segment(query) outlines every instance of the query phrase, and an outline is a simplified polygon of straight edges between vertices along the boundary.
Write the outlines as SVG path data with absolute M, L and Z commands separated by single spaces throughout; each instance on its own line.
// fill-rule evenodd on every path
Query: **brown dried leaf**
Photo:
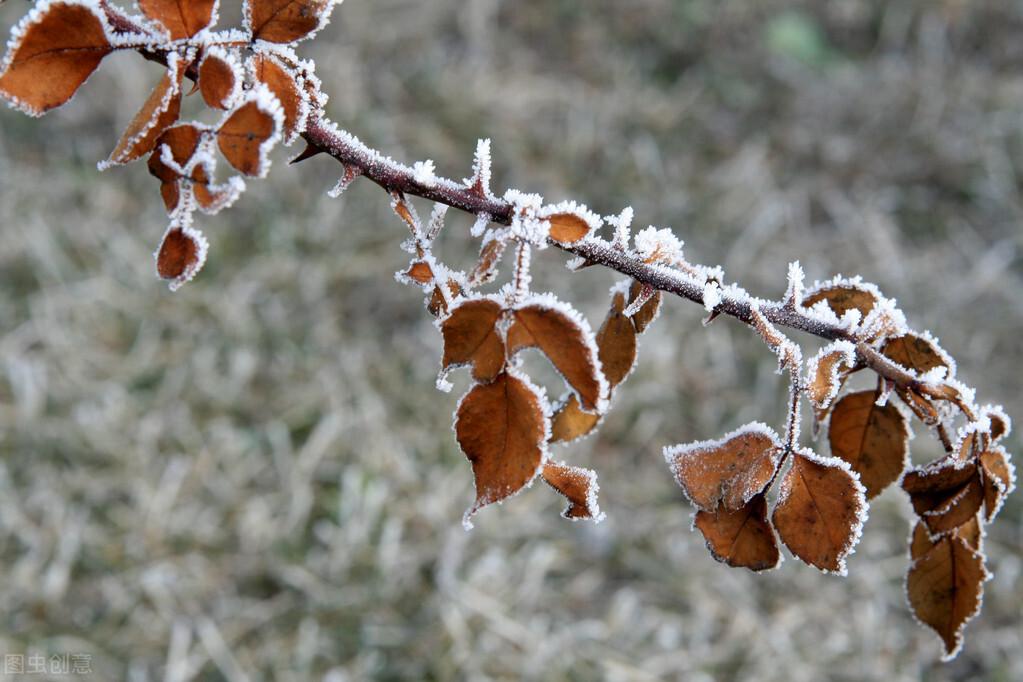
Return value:
M 844 462 L 836 458 L 824 459 L 806 450 L 794 453 L 792 466 L 783 478 L 778 502 L 771 517 L 781 539 L 794 555 L 809 564 L 828 572 L 845 573 L 845 560 L 858 540 L 867 509 L 864 489 Z
M 909 604 L 920 621 L 930 627 L 941 637 L 945 647 L 944 661 L 953 658 L 962 646 L 964 625 L 979 611 L 984 582 L 989 576 L 984 566 L 982 556 L 971 548 L 964 539 L 953 535 L 948 535 L 937 541 L 934 546 L 912 563 L 908 571 L 906 585 Z
M 256 80 L 265 84 L 281 103 L 284 115 L 284 126 L 285 140 L 290 141 L 301 131 L 305 124 L 304 117 L 305 111 L 302 105 L 302 90 L 296 76 L 279 61 L 271 55 L 263 53 L 258 53 L 252 56 L 252 70 Z
M 844 396 L 834 407 L 829 426 L 829 440 L 832 454 L 848 462 L 859 475 L 861 483 L 866 487 L 868 500 L 874 497 L 899 478 L 908 463 L 908 428 L 901 412 L 891 403 L 881 406 L 876 405 L 877 394 L 873 391 L 862 391 Z
M 602 369 L 612 390 L 625 379 L 631 371 L 635 363 L 637 355 L 637 334 L 632 320 L 622 314 L 625 304 L 625 296 L 621 293 L 615 293 L 609 311 L 596 335 L 596 341 Z
M 502 373 L 490 384 L 477 384 L 463 397 L 456 411 L 455 430 L 460 447 L 472 464 L 475 477 L 476 501 L 465 514 L 465 522 L 482 507 L 509 497 L 525 487 L 539 474 L 546 454 L 545 445 L 547 426 L 542 399 L 537 389 L 526 381 L 513 374 Z
M 163 279 L 171 281 L 171 288 L 175 289 L 192 278 L 201 268 L 205 260 L 207 248 L 207 243 L 200 233 L 190 228 L 176 227 L 172 226 L 165 235 L 157 254 L 157 273 Z
M 953 363 L 947 354 L 932 340 L 911 333 L 890 339 L 882 346 L 882 353 L 889 358 L 903 367 L 914 370 L 919 373 L 923 373 L 936 367 L 945 367 L 948 371 L 948 376 L 953 375 Z
M 507 333 L 508 357 L 525 348 L 535 347 L 543 352 L 578 396 L 581 407 L 586 411 L 601 411 L 607 398 L 608 388 L 599 366 L 598 353 L 589 330 L 583 326 L 581 319 L 575 319 L 563 310 L 554 307 L 546 301 L 532 303 L 528 302 L 512 311 L 513 321 Z
M 164 163 L 162 159 L 162 147 L 167 146 L 170 150 L 173 161 L 179 166 L 184 167 L 196 152 L 199 146 L 202 134 L 201 130 L 193 124 L 179 124 L 167 128 L 156 141 L 155 148 L 148 160 L 149 173 L 161 181 L 161 195 L 168 213 L 172 213 L 177 208 L 181 194 L 179 183 L 181 177 L 177 171 Z M 203 172 L 199 166 L 192 174 L 193 178 Z
M 477 264 L 468 279 L 473 286 L 487 283 L 493 280 L 497 273 L 497 267 L 504 253 L 507 244 L 503 239 L 495 239 L 486 240 L 481 248 Z
M 429 264 L 423 261 L 414 261 L 405 273 L 406 277 L 415 282 L 422 285 L 431 284 L 434 280 L 434 274 Z
M 980 464 L 983 475 L 983 487 L 985 520 L 991 522 L 999 510 L 1005 497 L 1015 489 L 1015 474 L 1006 452 L 997 445 L 980 454 Z
M 547 218 L 550 224 L 549 237 L 555 241 L 567 245 L 573 244 L 585 238 L 591 230 L 589 223 L 579 215 L 569 213 L 554 214 Z
M 113 49 L 108 39 L 98 5 L 68 1 L 42 5 L 43 12 L 29 14 L 13 31 L 9 49 L 4 61 L 6 67 L 0 77 L 0 92 L 12 105 L 33 116 L 38 116 L 67 102 Z
M 914 509 L 932 534 L 948 532 L 964 524 L 977 514 L 984 500 L 983 488 L 975 462 L 964 462 L 952 457 L 947 457 L 926 467 L 913 469 L 903 477 L 902 487 L 909 495 Z
M 818 410 L 825 410 L 830 406 L 840 390 L 854 363 L 855 351 L 851 343 L 847 342 L 835 342 L 825 347 L 809 362 L 807 391 L 811 404 Z
M 198 68 L 198 83 L 201 95 L 205 103 L 211 108 L 226 109 L 232 102 L 238 91 L 239 80 L 236 66 L 218 53 L 212 52 L 205 55 Z
M 569 501 L 569 505 L 562 513 L 562 517 L 573 520 L 592 520 L 599 523 L 604 517 L 597 502 L 597 494 L 599 490 L 596 473 L 589 469 L 570 466 L 564 463 L 549 461 L 544 465 L 542 474 L 546 483 Z
M 444 371 L 471 364 L 473 377 L 479 381 L 489 382 L 495 379 L 505 366 L 505 347 L 496 326 L 502 312 L 502 306 L 492 299 L 481 298 L 466 300 L 454 307 L 450 315 L 441 322 L 441 330 L 444 342 L 444 351 L 442 365 Z
M 727 512 L 741 509 L 756 495 L 760 494 L 774 477 L 783 449 L 775 432 L 762 424 L 754 423 L 746 425 L 718 440 L 696 442 L 664 448 L 664 456 L 676 480 L 692 503 L 703 511 L 714 512 L 721 504 Z
M 278 119 L 264 105 L 258 98 L 245 102 L 235 109 L 220 126 L 217 132 L 217 141 L 220 151 L 232 166 L 243 174 L 251 176 L 263 176 L 267 168 L 266 156 L 270 142 L 278 134 Z
M 176 122 L 180 113 L 181 95 L 180 86 L 182 75 L 181 70 L 173 69 L 165 73 L 146 101 L 130 123 L 105 165 L 125 164 L 135 160 L 154 149 L 158 139 L 169 126 Z
M 307 37 L 322 26 L 332 6 L 332 0 L 245 0 L 249 10 L 250 24 L 254 38 L 276 43 L 290 43 Z
M 646 329 L 657 317 L 659 313 L 662 300 L 662 293 L 656 290 L 652 295 L 631 318 L 638 333 L 643 333 Z M 629 293 L 628 304 L 630 305 L 635 302 L 643 289 L 643 285 L 637 281 L 633 281 L 630 287 Z
M 840 318 L 849 310 L 855 309 L 860 311 L 864 319 L 871 312 L 878 301 L 877 294 L 868 289 L 849 284 L 836 284 L 819 289 L 808 294 L 803 300 L 802 305 L 806 307 L 811 307 L 820 301 L 825 300 L 834 313 Z
M 694 518 L 694 526 L 700 530 L 704 537 L 708 548 L 715 559 L 734 567 L 744 567 L 756 572 L 776 568 L 781 558 L 775 534 L 768 520 L 766 497 L 759 493 L 738 510 L 730 511 L 720 505 L 714 512 L 699 510 Z
M 598 425 L 601 419 L 601 415 L 582 411 L 576 395 L 571 393 L 566 403 L 558 409 L 553 416 L 550 442 L 570 442 L 588 434 Z
M 446 315 L 449 307 L 448 300 L 455 300 L 464 293 L 457 281 L 451 279 L 445 284 L 449 295 L 446 297 L 442 289 L 445 285 L 437 283 L 434 287 L 427 302 L 427 309 L 433 315 L 438 317 L 442 315 Z
M 172 40 L 192 37 L 210 24 L 217 0 L 138 0 L 139 7 L 146 16 L 162 24 L 169 32 Z

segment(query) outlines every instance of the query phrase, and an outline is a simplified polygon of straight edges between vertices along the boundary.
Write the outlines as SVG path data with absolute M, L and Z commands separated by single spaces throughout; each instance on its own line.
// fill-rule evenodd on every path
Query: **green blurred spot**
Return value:
M 810 16 L 802 12 L 793 10 L 781 13 L 770 20 L 765 29 L 766 42 L 770 51 L 781 56 L 797 60 L 811 66 L 818 67 L 827 65 L 835 56 L 817 22 Z

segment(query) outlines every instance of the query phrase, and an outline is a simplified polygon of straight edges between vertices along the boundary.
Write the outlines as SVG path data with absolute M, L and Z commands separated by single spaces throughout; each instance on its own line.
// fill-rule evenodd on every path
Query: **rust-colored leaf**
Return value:
M 588 434 L 598 425 L 601 419 L 601 415 L 590 412 L 584 412 L 580 407 L 577 396 L 573 393 L 569 395 L 568 399 L 561 407 L 556 410 L 552 420 L 551 437 L 550 442 L 570 442 Z
M 263 53 L 258 53 L 252 56 L 252 71 L 257 81 L 265 84 L 281 103 L 284 116 L 284 128 L 285 140 L 290 142 L 305 126 L 305 110 L 302 105 L 302 90 L 296 76 L 279 61 L 271 55 Z
M 423 261 L 414 261 L 409 268 L 404 274 L 409 279 L 419 284 L 424 285 L 431 284 L 434 280 L 434 274 L 429 264 Z
M 444 347 L 442 366 L 445 371 L 461 366 L 472 365 L 472 376 L 479 381 L 489 382 L 499 375 L 505 364 L 505 347 L 496 326 L 502 311 L 501 305 L 492 299 L 480 298 L 466 300 L 454 307 L 449 315 L 441 324 Z
M 542 300 L 528 302 L 512 310 L 513 322 L 508 331 L 507 340 L 509 356 L 525 348 L 535 347 L 543 352 L 578 396 L 581 407 L 586 411 L 598 411 L 603 410 L 608 391 L 607 384 L 599 368 L 598 354 L 591 332 L 585 327 L 581 318 L 576 319 L 564 310 L 564 306 L 554 307 L 555 303 Z
M 203 57 L 198 69 L 198 83 L 201 95 L 208 107 L 219 109 L 226 109 L 238 94 L 240 85 L 237 65 L 230 60 L 226 52 L 212 50 Z
M 984 500 L 983 488 L 977 466 L 974 462 L 964 462 L 952 457 L 947 457 L 928 466 L 911 470 L 903 477 L 902 487 L 909 495 L 914 509 L 932 534 L 947 532 L 961 526 L 977 514 Z
M 631 371 L 635 363 L 637 355 L 637 334 L 632 320 L 622 313 L 625 307 L 625 296 L 620 292 L 614 294 L 609 311 L 596 335 L 596 342 L 602 369 L 611 389 L 621 383 Z
M 456 299 L 463 294 L 461 287 L 455 280 L 451 279 L 445 284 L 437 283 L 433 288 L 428 298 L 426 303 L 428 311 L 436 317 L 442 316 L 447 314 L 449 306 L 447 301 Z M 446 286 L 449 295 L 446 297 L 442 288 Z
M 193 183 L 194 194 L 200 206 L 209 211 L 230 202 L 241 189 L 235 186 L 217 187 L 209 186 L 210 177 L 202 164 L 194 164 L 188 171 L 188 177 L 183 177 L 179 171 L 189 165 L 199 148 L 203 132 L 199 127 L 193 124 L 178 124 L 168 128 L 158 138 L 154 149 L 148 160 L 148 171 L 161 181 L 161 193 L 168 213 L 173 213 L 178 206 L 182 194 L 181 179 L 187 180 Z M 177 168 L 169 166 L 163 160 L 163 147 L 168 147 L 172 159 Z
M 573 244 L 585 238 L 591 230 L 589 223 L 581 216 L 570 213 L 562 213 L 546 217 L 550 224 L 549 237 L 555 241 L 567 245 Z
M 592 520 L 599 523 L 604 517 L 597 502 L 597 494 L 599 490 L 596 473 L 589 469 L 570 466 L 566 464 L 549 461 L 544 465 L 542 473 L 545 482 L 567 499 L 569 505 L 562 513 L 562 517 L 573 520 Z
M 989 419 L 991 427 L 990 434 L 992 440 L 997 441 L 1007 435 L 1010 429 L 1010 425 L 1007 415 L 999 408 L 987 412 L 986 415 Z
M 262 97 L 246 101 L 229 114 L 217 131 L 217 140 L 220 151 L 232 166 L 245 175 L 254 176 L 261 176 L 265 174 L 268 164 L 266 157 L 278 132 L 278 119 Z
M 165 235 L 156 256 L 158 276 L 166 280 L 170 280 L 171 288 L 175 289 L 195 276 L 205 262 L 207 247 L 206 241 L 200 233 L 190 228 L 172 226 Z
M 135 160 L 154 149 L 158 139 L 167 128 L 176 122 L 180 113 L 181 93 L 180 89 L 181 73 L 176 68 L 165 73 L 146 101 L 130 123 L 105 165 L 125 164 Z
M 782 480 L 779 500 L 771 517 L 781 539 L 794 555 L 807 563 L 825 571 L 845 574 L 845 560 L 857 542 L 866 514 L 866 501 L 863 488 L 842 460 L 822 458 L 806 450 L 794 453 L 792 466 Z
M 173 160 L 178 166 L 185 166 L 198 149 L 202 134 L 201 129 L 192 124 L 178 124 L 166 129 L 157 140 L 156 147 L 148 162 L 149 173 L 164 182 L 170 182 L 180 178 L 179 174 L 162 161 L 161 148 L 166 145 L 169 149 Z
M 14 106 L 31 115 L 38 116 L 67 102 L 113 49 L 108 39 L 98 5 L 74 0 L 66 0 L 42 5 L 41 11 L 30 13 L 14 30 L 4 62 L 6 66 L 0 77 L 0 94 Z
M 871 312 L 878 301 L 876 293 L 868 288 L 849 283 L 845 284 L 840 283 L 823 287 L 811 292 L 804 298 L 802 303 L 804 307 L 811 307 L 820 301 L 826 301 L 831 310 L 840 318 L 848 311 L 854 309 L 859 310 L 864 318 Z
M 948 371 L 948 377 L 953 374 L 953 364 L 948 355 L 932 340 L 913 334 L 906 334 L 888 340 L 882 348 L 883 354 L 903 367 L 914 370 L 919 373 L 923 373 L 937 367 L 945 367 Z
M 534 386 L 516 375 L 504 372 L 489 384 L 476 384 L 464 397 L 456 410 L 455 429 L 459 444 L 472 465 L 475 477 L 476 497 L 474 504 L 466 513 L 465 522 L 482 507 L 502 500 L 516 493 L 529 484 L 540 473 L 545 456 L 545 443 L 547 427 L 542 398 Z
M 704 537 L 708 548 L 715 559 L 734 567 L 744 567 L 756 572 L 776 568 L 781 558 L 775 534 L 767 518 L 767 504 L 764 494 L 758 494 L 737 510 L 731 511 L 720 505 L 714 512 L 703 510 L 697 511 L 693 525 L 700 530 Z
M 322 26 L 333 3 L 332 0 L 246 0 L 249 12 L 250 24 L 254 38 L 275 43 L 290 43 L 307 37 Z
M 146 16 L 162 24 L 168 31 L 172 40 L 192 37 L 210 24 L 214 9 L 217 4 L 216 0 L 138 0 L 139 7 Z
M 876 405 L 877 394 L 873 391 L 862 391 L 844 396 L 834 407 L 829 426 L 829 440 L 832 454 L 848 462 L 857 473 L 866 489 L 868 499 L 873 498 L 900 477 L 908 462 L 908 428 L 901 412 L 891 403 L 881 406 Z
M 655 320 L 659 313 L 662 300 L 662 293 L 659 291 L 654 291 L 650 297 L 631 318 L 638 333 L 643 333 L 650 324 Z M 630 287 L 629 293 L 628 304 L 630 305 L 635 302 L 643 289 L 643 285 L 637 281 L 633 281 Z
M 1001 447 L 993 446 L 980 455 L 980 464 L 983 476 L 984 511 L 986 520 L 991 522 L 999 510 L 1005 497 L 1015 489 L 1015 474 L 1007 454 Z
M 765 425 L 754 423 L 733 431 L 720 440 L 704 441 L 664 448 L 664 456 L 677 482 L 694 505 L 708 512 L 716 511 L 720 503 L 728 511 L 740 510 L 756 495 L 761 493 L 774 476 L 783 448 L 775 433 Z
M 474 286 L 487 283 L 493 280 L 497 273 L 497 267 L 505 251 L 506 243 L 503 239 L 493 238 L 485 241 L 480 250 L 478 262 L 468 278 L 470 283 Z
M 912 562 L 907 575 L 906 587 L 909 604 L 917 618 L 936 632 L 943 641 L 945 649 L 944 661 L 953 658 L 962 646 L 964 625 L 979 611 L 984 582 L 988 577 L 982 556 L 968 545 L 963 538 L 951 535 L 940 538 L 928 551 Z
M 837 341 L 823 348 L 810 362 L 808 368 L 807 394 L 812 404 L 816 410 L 826 410 L 832 403 L 841 388 L 848 373 L 852 368 L 855 361 L 855 349 L 849 341 Z

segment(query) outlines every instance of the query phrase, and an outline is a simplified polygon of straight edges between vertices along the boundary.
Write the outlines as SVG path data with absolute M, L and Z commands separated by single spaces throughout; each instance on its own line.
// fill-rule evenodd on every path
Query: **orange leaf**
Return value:
M 181 194 L 179 181 L 181 177 L 177 170 L 167 165 L 162 158 L 162 150 L 164 146 L 168 147 L 174 163 L 179 167 L 184 167 L 194 155 L 198 148 L 201 140 L 201 131 L 197 126 L 190 124 L 180 124 L 169 127 L 158 139 L 155 148 L 148 161 L 149 173 L 161 181 L 161 194 L 168 214 L 173 213 L 179 205 Z
M 168 31 L 172 40 L 192 37 L 210 24 L 216 4 L 216 0 L 138 0 L 139 7 L 146 16 L 162 24 Z
M 506 247 L 506 242 L 499 238 L 485 239 L 481 248 L 477 264 L 468 278 L 472 286 L 488 283 L 494 279 L 497 273 L 497 267 L 502 257 Z
M 845 376 L 852 368 L 855 362 L 855 348 L 849 341 L 837 341 L 822 348 L 818 354 L 811 359 L 808 365 L 807 393 L 810 401 L 817 410 L 825 410 L 829 407 L 843 385 Z
M 599 366 L 598 353 L 591 332 L 583 319 L 576 314 L 574 310 L 549 297 L 535 297 L 513 310 L 513 322 L 507 333 L 508 357 L 525 348 L 538 347 L 548 358 L 579 398 L 580 404 L 585 411 L 600 412 L 604 410 L 608 394 L 608 386 Z
M 26 16 L 13 31 L 0 80 L 0 92 L 12 105 L 33 116 L 38 116 L 67 102 L 113 49 L 107 37 L 107 26 L 97 4 L 78 0 L 59 0 L 40 3 L 35 11 Z
M 984 500 L 983 488 L 976 464 L 972 462 L 963 462 L 952 457 L 947 457 L 926 467 L 911 470 L 903 477 L 902 487 L 910 496 L 910 500 L 916 512 L 932 534 L 943 533 L 954 529 L 969 521 L 979 510 Z
M 582 217 L 572 213 L 560 213 L 546 217 L 550 224 L 549 236 L 554 241 L 568 245 L 576 243 L 586 237 L 591 232 L 591 225 Z
M 631 318 L 638 333 L 643 333 L 650 324 L 656 319 L 659 314 L 662 298 L 662 293 L 656 290 L 652 295 Z M 630 286 L 628 304 L 631 305 L 636 301 L 644 285 L 634 280 Z
M 917 618 L 936 632 L 943 641 L 945 648 L 944 661 L 955 657 L 963 644 L 963 627 L 979 611 L 984 583 L 989 576 L 984 566 L 982 556 L 968 545 L 963 538 L 950 535 L 941 538 L 930 549 L 913 561 L 907 574 L 906 587 L 909 604 Z
M 597 501 L 597 494 L 599 490 L 596 473 L 592 470 L 549 461 L 544 466 L 542 474 L 546 483 L 568 500 L 569 505 L 562 513 L 562 517 L 573 520 L 592 520 L 599 523 L 605 516 L 600 510 Z
M 635 363 L 637 355 L 637 334 L 632 320 L 624 315 L 625 296 L 619 292 L 614 294 L 611 307 L 595 337 L 602 369 L 611 389 L 621 383 L 631 371 Z
M 792 466 L 782 480 L 778 502 L 773 513 L 772 520 L 782 541 L 797 558 L 824 571 L 845 574 L 845 560 L 857 542 L 866 516 L 867 506 L 863 488 L 845 462 L 836 458 L 822 458 L 806 449 L 794 453 Z
M 999 510 L 1005 497 L 1015 489 L 1015 473 L 1007 454 L 1002 448 L 996 446 L 980 454 L 980 462 L 983 475 L 983 482 L 985 517 L 986 521 L 991 521 Z
M 444 344 L 442 367 L 444 372 L 459 366 L 472 365 L 472 374 L 475 379 L 485 382 L 493 381 L 505 366 L 505 347 L 496 326 L 502 312 L 502 306 L 491 298 L 467 299 L 454 307 L 449 316 L 442 321 L 441 328 Z
M 882 348 L 883 354 L 903 367 L 922 373 L 937 367 L 945 367 L 948 371 L 947 377 L 951 377 L 954 372 L 954 363 L 948 354 L 936 344 L 933 340 L 913 334 L 907 334 L 888 340 Z
M 767 518 L 767 504 L 764 494 L 758 494 L 738 510 L 730 511 L 720 505 L 714 512 L 699 510 L 694 518 L 694 526 L 700 530 L 704 537 L 708 548 L 715 559 L 734 567 L 745 567 L 755 572 L 775 568 L 780 562 L 781 558 L 775 534 Z
M 601 422 L 601 415 L 582 411 L 576 395 L 570 394 L 567 401 L 556 410 L 552 420 L 551 435 L 550 442 L 570 442 L 588 434 Z
M 157 254 L 157 272 L 162 279 L 171 280 L 170 284 L 172 291 L 194 277 L 201 268 L 206 258 L 207 242 L 199 232 L 191 228 L 172 226 L 165 235 Z
M 704 511 L 715 512 L 721 504 L 726 511 L 736 511 L 742 508 L 755 496 L 761 493 L 774 477 L 783 449 L 775 432 L 763 424 L 750 423 L 720 439 L 673 446 L 664 448 L 664 456 L 676 480 L 692 503 Z
M 224 109 L 230 106 L 241 90 L 240 70 L 230 53 L 217 46 L 207 51 L 198 67 L 198 83 L 201 95 L 205 103 L 211 108 Z
M 246 0 L 247 16 L 254 38 L 275 43 L 290 43 L 304 38 L 320 28 L 326 21 L 333 4 L 333 0 Z
M 130 123 L 108 160 L 101 164 L 101 168 L 118 164 L 125 164 L 136 160 L 156 147 L 157 141 L 164 131 L 177 120 L 180 112 L 181 96 L 180 88 L 182 73 L 176 64 L 165 73 L 146 101 Z
M 848 311 L 854 309 L 859 310 L 863 319 L 867 316 L 878 302 L 879 297 L 875 289 L 855 281 L 842 280 L 826 284 L 807 293 L 802 302 L 803 307 L 811 307 L 821 301 L 826 301 L 831 310 L 840 318 Z
M 480 509 L 515 494 L 532 482 L 539 473 L 546 458 L 545 442 L 548 426 L 543 399 L 535 386 L 516 375 L 505 372 L 488 384 L 477 384 L 463 397 L 456 411 L 455 430 L 459 444 L 472 465 L 475 478 L 476 496 L 474 504 L 465 512 L 464 523 L 470 528 L 469 518 Z
M 877 394 L 873 391 L 862 391 L 844 396 L 834 407 L 829 426 L 829 440 L 832 454 L 848 462 L 859 475 L 870 500 L 899 478 L 908 463 L 908 429 L 905 418 L 895 406 L 889 403 L 884 406 L 876 405 Z
M 233 203 L 244 188 L 244 184 L 235 176 L 230 183 L 223 185 L 214 185 L 208 182 L 201 182 L 193 181 L 191 189 L 199 208 L 207 214 L 214 214 Z
M 278 101 L 262 86 L 251 91 L 238 107 L 229 113 L 217 132 L 217 140 L 220 151 L 232 166 L 245 175 L 262 177 L 267 172 L 269 164 L 266 158 L 280 131 L 282 117 Z
M 252 56 L 252 71 L 257 81 L 264 83 L 277 98 L 283 107 L 285 141 L 289 142 L 304 128 L 306 109 L 303 105 L 303 92 L 297 77 L 277 59 L 268 53 L 258 53 Z
M 423 261 L 414 261 L 409 268 L 404 274 L 408 279 L 422 285 L 431 284 L 434 280 L 434 275 L 430 265 Z

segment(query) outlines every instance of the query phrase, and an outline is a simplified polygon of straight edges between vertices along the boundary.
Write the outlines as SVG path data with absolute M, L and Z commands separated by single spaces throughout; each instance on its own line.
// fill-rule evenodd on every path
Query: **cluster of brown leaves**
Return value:
M 881 314 L 886 303 L 874 287 L 855 281 L 837 281 L 818 288 L 798 302 L 803 309 L 825 304 L 839 319 L 849 313 L 877 323 L 863 326 L 855 341 L 879 352 L 908 381 L 894 382 L 879 377 L 877 389 L 841 394 L 849 376 L 868 367 L 852 340 L 841 340 L 824 347 L 809 363 L 807 377 L 798 387 L 814 408 L 815 431 L 826 427 L 832 458 L 823 458 L 793 444 L 783 445 L 773 431 L 762 425 L 750 425 L 719 440 L 669 448 L 665 453 L 680 485 L 698 510 L 694 525 L 702 532 L 715 559 L 757 571 L 772 568 L 780 562 L 775 532 L 796 557 L 825 571 L 842 570 L 844 558 L 854 547 L 866 509 L 866 502 L 900 479 L 918 517 L 912 536 L 907 584 L 908 601 L 917 617 L 941 636 L 949 659 L 961 648 L 963 627 L 979 609 L 986 573 L 981 546 L 984 524 L 992 520 L 1015 482 L 1008 455 L 998 442 L 1009 430 L 1008 420 L 998 408 L 973 408 L 966 389 L 955 381 L 955 364 L 931 336 L 902 330 L 897 310 Z M 923 467 L 909 466 L 909 414 L 942 436 L 949 454 Z M 784 477 L 773 513 L 768 521 L 766 494 L 785 459 L 792 457 L 792 465 Z M 957 416 L 965 422 L 957 444 L 949 443 L 944 428 Z M 903 410 L 888 400 L 893 393 L 904 404 Z
M 160 182 L 160 190 L 171 221 L 157 254 L 157 272 L 175 287 L 192 278 L 204 263 L 207 242 L 191 224 L 194 210 L 212 214 L 231 204 L 245 187 L 242 177 L 259 177 L 267 173 L 269 152 L 280 138 L 289 143 L 303 128 L 310 112 L 323 101 L 310 63 L 299 60 L 289 46 L 312 35 L 327 19 L 333 0 L 244 0 L 245 25 L 239 30 L 214 31 L 218 0 L 139 0 L 142 17 L 132 17 L 109 3 L 96 0 L 42 0 L 14 30 L 0 76 L 0 95 L 22 110 L 36 117 L 69 101 L 110 52 L 132 49 L 156 57 L 167 67 L 101 168 L 130 163 L 149 154 L 149 170 Z M 213 125 L 196 122 L 179 123 L 185 78 L 192 81 L 207 107 L 224 112 Z M 237 174 L 217 184 L 214 173 L 217 159 L 215 149 Z

